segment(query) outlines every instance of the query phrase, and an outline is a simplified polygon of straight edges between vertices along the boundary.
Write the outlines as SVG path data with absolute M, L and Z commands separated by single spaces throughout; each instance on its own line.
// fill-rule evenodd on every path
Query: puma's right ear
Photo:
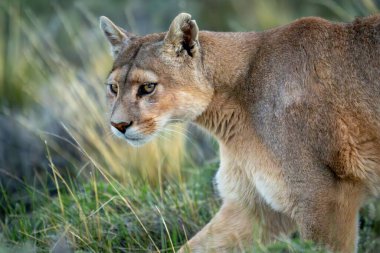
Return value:
M 120 51 L 123 45 L 127 44 L 130 39 L 125 31 L 121 28 L 115 25 L 111 20 L 104 16 L 100 16 L 100 27 L 103 32 L 107 38 L 111 46 L 111 49 L 113 57 L 116 58 L 116 57 Z
M 199 48 L 198 35 L 199 30 L 195 20 L 191 20 L 191 15 L 186 13 L 180 13 L 172 22 L 168 31 L 165 37 L 165 44 L 174 47 L 174 49 L 177 54 L 178 55 L 185 50 L 188 54 L 188 55 L 192 56 L 196 53 Z

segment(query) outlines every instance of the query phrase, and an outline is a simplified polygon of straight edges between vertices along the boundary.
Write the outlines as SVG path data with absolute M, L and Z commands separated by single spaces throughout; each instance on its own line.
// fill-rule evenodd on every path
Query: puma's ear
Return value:
M 104 16 L 100 16 L 100 27 L 110 43 L 113 57 L 116 58 L 116 57 L 120 51 L 123 45 L 127 44 L 130 39 L 125 31 L 121 28 L 115 25 L 111 20 Z
M 180 13 L 172 22 L 164 40 L 166 45 L 171 45 L 174 49 L 177 54 L 178 55 L 185 50 L 188 54 L 188 55 L 192 56 L 198 51 L 199 47 L 198 38 L 198 34 L 199 30 L 195 20 L 191 20 L 191 15 L 186 13 Z

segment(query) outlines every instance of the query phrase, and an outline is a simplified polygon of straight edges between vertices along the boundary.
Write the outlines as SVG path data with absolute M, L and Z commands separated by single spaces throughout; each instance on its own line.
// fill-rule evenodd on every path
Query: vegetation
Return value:
M 150 251 L 173 252 L 205 224 L 218 209 L 220 202 L 211 182 L 218 165 L 217 151 L 206 157 L 199 158 L 205 151 L 205 144 L 216 150 L 216 144 L 209 138 L 183 125 L 176 125 L 153 142 L 138 149 L 134 149 L 113 137 L 108 129 L 103 82 L 111 64 L 108 47 L 98 28 L 97 15 L 107 15 L 120 24 L 126 24 L 127 29 L 140 34 L 165 30 L 174 16 L 181 11 L 191 12 L 201 27 L 214 30 L 261 30 L 286 23 L 301 16 L 316 15 L 339 21 L 347 21 L 358 15 L 365 15 L 378 11 L 379 2 L 373 0 L 351 1 L 306 1 L 222 0 L 217 5 L 211 0 L 186 2 L 171 0 L 164 4 L 160 1 L 113 1 L 112 5 L 88 0 L 56 2 L 16 0 L 0 2 L 0 58 L 0 238 L 0 252 L 145 252 Z M 362 211 L 360 221 L 360 252 L 377 252 L 380 248 L 380 204 L 372 200 Z M 278 243 L 266 246 L 254 239 L 252 252 L 324 252 L 310 242 L 301 242 L 297 234 L 291 239 L 280 239 Z M 196 139 L 206 139 L 202 146 Z M 261 232 L 258 226 L 257 235 Z

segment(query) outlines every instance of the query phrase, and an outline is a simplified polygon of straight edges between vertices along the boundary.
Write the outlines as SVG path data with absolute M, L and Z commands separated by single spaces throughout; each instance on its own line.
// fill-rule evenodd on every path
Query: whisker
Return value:
M 186 133 L 179 131 L 177 131 L 173 129 L 166 128 L 165 131 L 169 133 L 180 135 L 184 137 L 185 137 L 186 140 L 190 142 L 190 143 L 195 145 L 196 144 L 193 139 L 189 137 Z

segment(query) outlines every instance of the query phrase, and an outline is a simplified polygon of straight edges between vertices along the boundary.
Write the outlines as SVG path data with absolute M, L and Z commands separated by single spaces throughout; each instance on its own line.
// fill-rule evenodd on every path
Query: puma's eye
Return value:
M 154 91 L 157 84 L 158 83 L 145 83 L 139 87 L 138 94 L 136 95 L 141 96 L 142 96 L 153 93 L 153 91 Z
M 114 83 L 110 84 L 109 83 L 109 88 L 112 93 L 116 95 L 117 95 L 118 91 L 118 84 Z

